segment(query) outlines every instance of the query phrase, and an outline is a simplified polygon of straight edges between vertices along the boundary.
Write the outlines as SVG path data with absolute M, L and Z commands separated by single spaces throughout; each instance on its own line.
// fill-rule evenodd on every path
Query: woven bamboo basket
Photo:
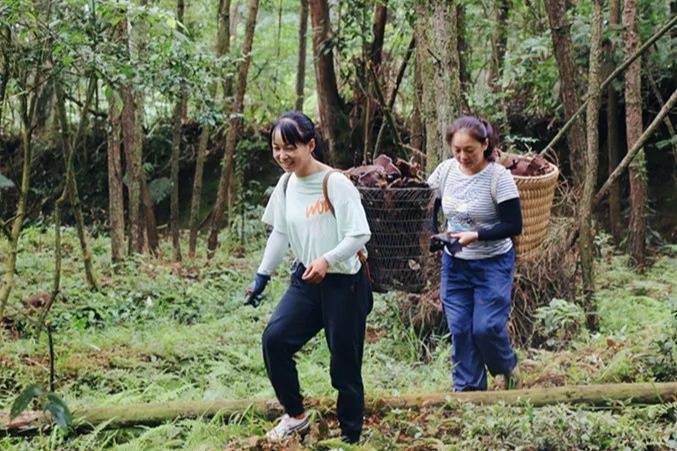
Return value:
M 513 176 L 519 192 L 523 221 L 523 229 L 521 234 L 514 239 L 517 258 L 528 259 L 534 257 L 538 252 L 541 244 L 546 236 L 549 223 L 555 190 L 560 170 L 554 164 L 549 163 L 554 170 L 542 176 Z M 510 157 L 510 154 L 502 154 L 501 159 Z

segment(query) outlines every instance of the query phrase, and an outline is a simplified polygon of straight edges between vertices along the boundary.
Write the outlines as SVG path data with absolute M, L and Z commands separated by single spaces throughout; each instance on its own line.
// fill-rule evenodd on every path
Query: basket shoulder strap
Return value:
M 328 206 L 332 214 L 332 215 L 336 216 L 334 207 L 329 197 L 328 190 L 328 185 L 329 177 L 334 173 L 338 173 L 341 171 L 335 170 L 329 170 L 325 175 L 323 179 L 322 186 L 323 193 L 324 199 Z

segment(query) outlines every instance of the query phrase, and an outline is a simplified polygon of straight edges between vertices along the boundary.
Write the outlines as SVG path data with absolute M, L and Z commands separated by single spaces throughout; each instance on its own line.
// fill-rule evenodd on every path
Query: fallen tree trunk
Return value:
M 677 382 L 664 383 L 608 384 L 525 389 L 519 390 L 451 393 L 451 392 L 414 394 L 397 397 L 368 399 L 366 409 L 368 414 L 379 413 L 392 409 L 452 406 L 464 402 L 482 405 L 497 404 L 542 406 L 561 403 L 572 404 L 608 405 L 618 401 L 643 404 L 677 402 Z M 78 419 L 77 429 L 88 429 L 105 423 L 108 428 L 158 424 L 180 418 L 210 417 L 219 414 L 226 418 L 236 414 L 252 412 L 271 419 L 282 413 L 282 408 L 277 402 L 268 400 L 217 400 L 213 401 L 179 401 L 104 407 L 74 408 L 73 416 Z M 6 415 L 0 413 L 0 435 L 25 432 L 49 425 L 48 415 L 31 411 L 9 423 Z M 332 398 L 311 398 L 306 401 L 306 406 L 324 413 L 334 411 L 336 401 Z

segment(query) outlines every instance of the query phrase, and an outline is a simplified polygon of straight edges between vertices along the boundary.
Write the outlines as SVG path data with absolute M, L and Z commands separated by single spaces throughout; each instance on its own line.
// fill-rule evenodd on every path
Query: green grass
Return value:
M 264 235 L 261 229 L 251 228 L 243 257 L 238 257 L 238 244 L 227 236 L 212 262 L 201 255 L 179 267 L 162 258 L 141 257 L 112 269 L 109 263 L 109 241 L 103 236 L 91 241 L 100 291 L 90 292 L 85 283 L 75 231 L 64 228 L 63 296 L 49 315 L 54 329 L 57 392 L 72 406 L 125 404 L 150 401 L 273 398 L 260 353 L 260 336 L 276 302 L 286 287 L 286 275 L 273 278 L 261 308 L 242 307 L 243 293 L 260 258 Z M 418 445 L 425 449 L 481 449 L 501 446 L 567 447 L 572 448 L 602 446 L 641 448 L 653 443 L 664 447 L 677 437 L 672 421 L 676 406 L 601 411 L 557 406 L 547 408 L 458 406 L 428 412 L 392 411 L 384 417 L 368 421 L 364 449 L 393 449 Z M 600 263 L 597 294 L 602 331 L 594 335 L 583 333 L 563 351 L 519 350 L 525 383 L 532 386 L 654 380 L 650 357 L 656 355 L 653 341 L 670 327 L 670 304 L 677 279 L 676 259 L 664 255 L 645 275 L 637 276 L 622 257 L 611 257 Z M 421 344 L 414 331 L 400 322 L 394 295 L 378 295 L 368 322 L 375 338 L 366 342 L 363 372 L 366 392 L 374 397 L 414 392 L 445 391 L 451 388 L 448 336 L 433 337 L 429 362 L 420 362 Z M 58 429 L 29 439 L 0 438 L 1 449 L 170 449 L 222 449 L 227 445 L 237 450 L 266 445 L 257 441 L 271 423 L 247 412 L 241 417 L 178 421 L 155 427 L 109 431 L 101 428 L 82 435 L 67 435 Z M 4 411 L 24 386 L 34 382 L 45 384 L 49 376 L 45 334 L 37 342 L 28 322 L 15 315 L 17 332 L 0 331 L 0 404 Z M 36 315 L 22 302 L 51 288 L 52 232 L 28 228 L 22 236 L 16 287 L 11 298 L 11 314 Z M 305 395 L 335 397 L 328 374 L 329 354 L 321 334 L 299 353 L 298 366 Z M 314 422 L 316 430 L 304 447 L 329 450 L 333 445 L 322 441 L 337 430 L 334 418 Z M 161 255 L 172 255 L 164 242 Z M 434 448 L 443 442 L 450 448 Z

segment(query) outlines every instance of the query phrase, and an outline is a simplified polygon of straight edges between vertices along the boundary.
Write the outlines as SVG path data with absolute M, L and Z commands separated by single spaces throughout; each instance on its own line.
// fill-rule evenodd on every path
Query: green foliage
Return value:
M 10 418 L 14 419 L 20 415 L 29 406 L 32 401 L 37 400 L 41 405 L 42 410 L 49 412 L 56 423 L 60 428 L 67 429 L 72 424 L 73 420 L 72 416 L 68 407 L 64 401 L 59 396 L 52 392 L 46 392 L 37 384 L 31 384 L 22 391 L 12 404 L 10 412 Z
M 15 400 L 12 405 L 10 412 L 10 418 L 15 418 L 23 412 L 29 405 L 33 399 L 37 398 L 43 394 L 43 390 L 39 385 L 35 384 L 31 384 L 23 390 Z
M 170 195 L 172 187 L 172 183 L 170 179 L 166 177 L 161 177 L 151 181 L 148 186 L 151 198 L 155 204 L 159 203 Z
M 650 351 L 643 356 L 644 364 L 648 366 L 650 372 L 657 381 L 674 381 L 677 376 L 677 302 L 674 298 L 671 303 L 671 318 L 663 332 L 658 334 L 652 341 L 650 345 Z
M 234 256 L 240 237 L 222 236 L 222 247 L 210 263 L 203 256 L 204 246 L 198 246 L 199 256 L 176 267 L 154 257 L 140 256 L 110 268 L 107 238 L 99 237 L 92 242 L 95 266 L 103 281 L 100 291 L 90 292 L 82 276 L 78 252 L 64 253 L 63 298 L 55 304 L 50 318 L 55 331 L 56 370 L 67 406 L 106 405 L 198 399 L 267 399 L 273 397 L 260 352 L 260 336 L 271 313 L 287 285 L 286 274 L 272 278 L 265 300 L 259 309 L 242 308 L 243 292 L 258 264 L 265 234 L 252 232 L 259 225 L 260 210 L 245 222 L 253 230 L 244 243 L 244 258 Z M 443 409 L 386 412 L 383 417 L 371 418 L 365 431 L 363 447 L 377 449 L 408 449 L 442 443 L 458 449 L 500 448 L 508 439 L 514 446 L 570 449 L 602 447 L 610 448 L 664 446 L 674 432 L 674 406 L 628 407 L 604 411 L 558 406 L 544 408 L 495 406 L 491 407 L 449 405 Z M 558 351 L 519 350 L 522 374 L 528 386 L 668 379 L 675 374 L 662 355 L 661 339 L 672 334 L 666 323 L 667 301 L 674 286 L 674 258 L 662 257 L 646 275 L 639 279 L 622 258 L 610 255 L 600 268 L 599 287 L 600 318 L 606 335 L 577 334 L 566 344 L 558 342 Z M 393 295 L 378 295 L 369 318 L 363 370 L 365 389 L 370 397 L 450 390 L 449 336 L 432 336 L 423 343 L 414 330 L 401 322 Z M 245 412 L 233 418 L 179 420 L 149 428 L 105 430 L 103 426 L 82 435 L 67 435 L 58 430 L 29 439 L 0 438 L 0 447 L 95 449 L 110 447 L 133 449 L 218 448 L 246 449 L 273 424 L 267 419 Z M 0 328 L 0 404 L 10 405 L 28 383 L 46 377 L 45 353 L 16 316 L 16 332 Z M 22 234 L 16 297 L 24 299 L 51 287 L 53 228 L 27 227 Z M 310 341 L 298 355 L 297 366 L 306 396 L 335 396 L 328 374 L 329 354 L 322 334 Z M 335 420 L 326 418 L 328 433 L 316 433 L 302 446 L 317 450 L 320 442 L 339 434 Z M 78 239 L 74 229 L 63 228 L 63 249 L 77 249 Z M 640 296 L 654 299 L 656 311 L 618 300 Z M 170 256 L 171 244 L 163 240 L 159 253 Z M 639 327 L 629 328 L 618 320 L 626 316 Z M 569 322 L 569 308 L 556 313 Z
M 578 335 L 585 323 L 585 313 L 580 306 L 562 299 L 554 298 L 549 304 L 538 308 L 534 316 L 538 322 L 536 332 L 544 337 L 546 346 L 550 348 L 562 348 Z

